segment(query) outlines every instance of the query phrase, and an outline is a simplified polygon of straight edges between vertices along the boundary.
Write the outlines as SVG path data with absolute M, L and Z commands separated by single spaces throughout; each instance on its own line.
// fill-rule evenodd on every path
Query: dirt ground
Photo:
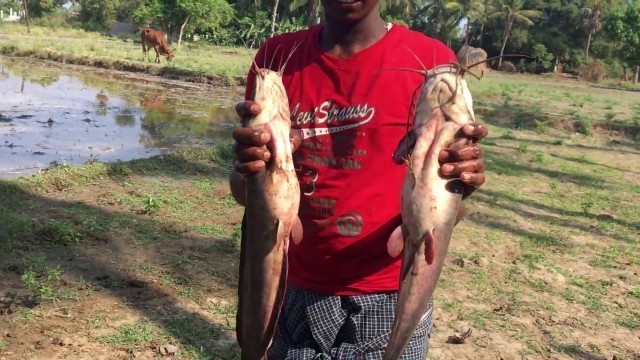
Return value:
M 226 182 L 229 160 L 229 148 L 214 149 L 193 149 L 170 156 L 109 165 L 90 163 L 79 169 L 62 167 L 22 180 L 0 180 L 0 321 L 0 359 L 239 359 L 235 338 L 235 318 L 239 228 L 242 210 L 232 201 Z M 435 297 L 435 316 L 429 359 L 640 359 L 640 172 L 640 147 L 637 142 L 612 134 L 581 135 L 553 129 L 514 129 L 491 121 L 489 138 L 484 142 L 488 183 L 468 200 L 466 218 L 458 225 Z M 471 336 L 461 345 L 449 338 L 471 328 Z

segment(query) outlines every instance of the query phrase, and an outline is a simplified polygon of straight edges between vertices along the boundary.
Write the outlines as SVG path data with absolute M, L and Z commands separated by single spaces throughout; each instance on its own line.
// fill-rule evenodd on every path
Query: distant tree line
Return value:
M 588 66 L 606 69 L 610 77 L 633 76 L 637 82 L 640 71 L 640 8 L 630 0 L 440 0 L 433 1 L 417 0 L 380 0 L 386 20 L 397 22 L 445 42 L 456 51 L 464 44 L 482 48 L 491 56 L 516 53 L 534 56 L 536 60 L 524 59 L 499 59 L 494 65 L 498 67 L 506 60 L 513 61 L 519 71 L 541 73 L 555 70 L 576 73 Z M 115 22 L 127 22 L 159 28 L 169 33 L 172 41 L 199 39 L 215 45 L 232 45 L 256 47 L 274 34 L 301 29 L 319 23 L 323 18 L 320 0 L 83 0 L 76 1 L 59 0 L 27 0 L 29 13 L 32 18 L 43 18 L 60 11 L 62 5 L 80 11 L 79 25 L 94 30 L 107 28 Z M 23 0 L 0 0 L 0 8 L 19 5 Z

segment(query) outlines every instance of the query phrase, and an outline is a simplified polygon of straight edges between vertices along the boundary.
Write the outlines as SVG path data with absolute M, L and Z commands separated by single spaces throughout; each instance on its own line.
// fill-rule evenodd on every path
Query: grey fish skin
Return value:
M 397 308 L 393 326 L 383 359 L 388 360 L 398 359 L 403 353 L 420 321 L 426 314 L 428 303 L 438 281 L 440 271 L 429 271 L 431 266 L 441 269 L 444 262 L 455 223 L 459 205 L 462 200 L 462 182 L 458 179 L 445 179 L 440 176 L 438 156 L 441 150 L 455 141 L 455 136 L 464 125 L 475 121 L 472 98 L 465 81 L 454 66 L 448 65 L 434 68 L 424 74 L 425 78 L 416 109 L 412 130 L 400 142 L 394 154 L 395 160 L 401 160 L 410 154 L 407 171 L 401 192 L 401 211 L 403 224 L 393 232 L 387 245 L 390 256 L 398 256 L 404 249 Z
M 284 296 L 287 274 L 287 257 L 290 240 L 299 243 L 302 237 L 302 228 L 298 215 L 300 196 L 299 184 L 295 171 L 289 134 L 291 128 L 289 104 L 281 77 L 281 73 L 266 69 L 258 69 L 256 73 L 253 100 L 261 105 L 261 113 L 250 119 L 244 125 L 258 128 L 263 127 L 271 132 L 271 158 L 260 172 L 247 178 L 247 187 L 245 213 L 246 228 L 241 245 L 239 286 L 238 287 L 238 308 L 236 329 L 238 342 L 241 348 L 241 358 L 249 360 L 265 359 L 266 352 L 272 341 Z

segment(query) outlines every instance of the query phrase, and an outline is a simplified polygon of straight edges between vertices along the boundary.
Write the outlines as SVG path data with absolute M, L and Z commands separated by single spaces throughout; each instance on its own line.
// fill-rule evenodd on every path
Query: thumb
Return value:
M 300 145 L 302 141 L 302 130 L 298 129 L 291 129 L 290 132 L 290 139 L 292 147 L 292 152 L 295 152 Z

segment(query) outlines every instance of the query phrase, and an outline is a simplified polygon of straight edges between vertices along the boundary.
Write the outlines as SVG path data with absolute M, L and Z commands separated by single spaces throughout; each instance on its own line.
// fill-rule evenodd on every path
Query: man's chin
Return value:
M 355 22 L 360 20 L 367 16 L 367 15 L 373 7 L 375 2 L 368 0 L 322 0 L 326 16 L 341 22 Z

